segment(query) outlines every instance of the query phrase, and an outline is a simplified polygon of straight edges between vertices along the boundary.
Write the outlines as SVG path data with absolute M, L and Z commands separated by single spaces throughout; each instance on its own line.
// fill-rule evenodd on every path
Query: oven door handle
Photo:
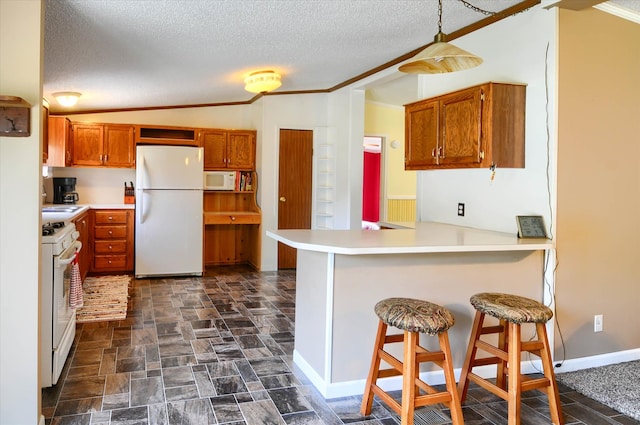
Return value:
M 65 267 L 69 264 L 74 261 L 75 257 L 75 253 L 81 251 L 82 247 L 82 242 L 76 240 L 68 249 L 63 252 L 60 256 L 56 257 L 55 266 L 59 268 L 64 266 Z

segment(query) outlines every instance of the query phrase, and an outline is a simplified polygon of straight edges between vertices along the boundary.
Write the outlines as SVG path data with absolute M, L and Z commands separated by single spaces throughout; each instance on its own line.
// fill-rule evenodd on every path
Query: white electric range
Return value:
M 79 235 L 73 223 L 58 222 L 43 224 L 42 228 L 41 293 L 41 379 L 42 387 L 49 387 L 56 384 L 63 368 L 75 336 L 76 320 L 75 310 L 70 308 L 69 301 L 71 271 L 76 252 L 82 250 L 82 243 L 77 240 Z

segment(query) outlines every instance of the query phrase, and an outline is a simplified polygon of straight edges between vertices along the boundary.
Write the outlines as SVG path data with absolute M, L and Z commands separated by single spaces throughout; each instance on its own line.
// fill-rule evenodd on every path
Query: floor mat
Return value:
M 124 275 L 122 276 L 108 276 L 90 277 L 86 278 L 83 284 L 83 291 L 84 305 L 76 310 L 77 323 L 116 320 L 123 320 L 126 316 L 128 301 L 128 290 L 131 279 L 131 276 Z

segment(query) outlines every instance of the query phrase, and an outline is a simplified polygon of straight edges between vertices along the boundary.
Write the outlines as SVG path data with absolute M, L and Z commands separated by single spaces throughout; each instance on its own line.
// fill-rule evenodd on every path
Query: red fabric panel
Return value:
M 380 153 L 366 152 L 365 150 L 364 155 L 363 186 L 363 209 L 362 218 L 364 221 L 375 222 L 379 221 L 380 187 Z

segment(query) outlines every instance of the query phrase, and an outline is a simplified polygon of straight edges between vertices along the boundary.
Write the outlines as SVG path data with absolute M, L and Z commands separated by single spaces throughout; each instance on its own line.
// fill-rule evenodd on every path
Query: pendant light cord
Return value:
M 496 16 L 502 18 L 512 16 L 517 14 L 522 13 L 530 9 L 531 7 L 523 10 L 516 13 L 510 14 L 499 12 L 494 12 L 482 9 L 476 6 L 465 0 L 457 0 L 460 2 L 466 7 L 474 11 L 482 14 L 488 16 Z
M 438 23 L 438 32 L 441 33 L 442 31 L 442 0 L 439 0 L 438 14 L 439 18 Z

